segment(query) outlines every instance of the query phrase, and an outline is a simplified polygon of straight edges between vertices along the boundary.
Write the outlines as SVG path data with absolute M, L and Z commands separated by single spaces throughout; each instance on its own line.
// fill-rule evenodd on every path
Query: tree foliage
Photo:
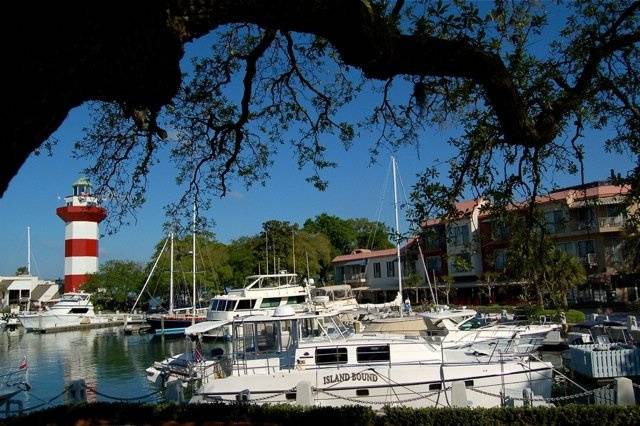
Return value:
M 304 229 L 316 233 L 322 233 L 328 237 L 334 249 L 333 255 L 346 254 L 357 248 L 363 248 L 375 250 L 389 248 L 393 246 L 389 241 L 389 231 L 383 223 L 371 221 L 365 218 L 358 218 L 344 219 L 326 213 L 322 213 L 314 218 L 307 219 L 304 224 Z
M 205 233 L 196 235 L 196 288 L 198 300 L 204 300 L 213 295 L 221 293 L 233 275 L 227 247 L 214 239 L 211 235 Z M 176 307 L 192 306 L 193 273 L 192 234 L 182 234 L 174 237 L 174 303 Z M 151 260 L 147 267 L 147 273 L 149 273 L 155 259 L 161 256 L 149 284 L 149 293 L 166 301 L 165 307 L 168 306 L 170 275 L 170 241 L 165 245 L 165 239 L 156 244 L 156 248 Z M 160 252 L 164 246 L 165 250 L 160 256 Z
M 538 226 L 531 230 L 527 229 L 523 226 L 526 219 L 520 216 L 512 217 L 510 227 L 513 231 L 507 258 L 507 268 L 509 279 L 524 281 L 525 298 L 538 295 L 538 305 L 544 305 L 544 298 L 546 294 L 555 306 L 566 308 L 567 304 L 567 293 L 573 288 L 585 284 L 587 280 L 586 270 L 580 261 L 574 256 L 560 250 L 554 243 L 546 232 L 544 227 Z
M 119 220 L 144 201 L 148 172 L 165 151 L 169 151 L 187 198 L 193 191 L 203 198 L 226 194 L 231 181 L 236 178 L 248 185 L 266 180 L 274 153 L 285 143 L 295 153 L 300 167 L 309 170 L 308 180 L 322 190 L 327 186 L 321 170 L 336 165 L 326 157 L 327 141 L 337 140 L 348 148 L 357 134 L 370 131 L 374 136 L 370 150 L 374 158 L 382 149 L 419 144 L 424 129 L 454 126 L 459 130 L 448 142 L 455 153 L 447 160 L 449 170 L 444 174 L 434 166 L 424 170 L 414 193 L 415 215 L 418 220 L 451 211 L 452 202 L 470 193 L 484 196 L 497 206 L 506 206 L 515 198 L 534 198 L 554 186 L 551 179 L 557 172 L 582 173 L 586 129 L 609 129 L 601 143 L 611 152 L 626 153 L 640 159 L 638 91 L 640 79 L 640 2 L 632 0 L 580 0 L 569 3 L 495 1 L 490 4 L 462 0 L 428 2 L 372 0 L 294 1 L 218 1 L 200 3 L 182 2 L 166 5 L 167 23 L 183 42 L 213 30 L 211 52 L 196 59 L 172 103 L 160 109 L 157 104 L 105 103 L 96 106 L 93 125 L 76 147 L 78 155 L 96 159 L 90 170 L 113 202 L 111 219 Z M 629 199 L 640 197 L 640 160 L 633 170 L 623 170 L 619 182 L 633 185 Z M 379 100 L 363 114 L 353 114 L 355 104 L 372 93 Z M 175 215 L 184 198 L 168 209 Z M 173 129 L 169 139 L 164 127 Z
M 98 308 L 110 310 L 125 310 L 130 309 L 134 302 L 144 283 L 146 276 L 143 265 L 137 262 L 122 260 L 110 260 L 101 265 L 98 272 L 91 275 L 86 283 L 83 287 L 83 290 L 94 294 L 92 300 Z

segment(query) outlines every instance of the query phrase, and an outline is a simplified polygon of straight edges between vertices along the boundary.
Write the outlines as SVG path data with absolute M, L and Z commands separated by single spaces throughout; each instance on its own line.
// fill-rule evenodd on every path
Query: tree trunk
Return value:
M 544 308 L 544 302 L 543 293 L 541 289 L 537 289 L 538 301 L 538 305 L 542 308 Z

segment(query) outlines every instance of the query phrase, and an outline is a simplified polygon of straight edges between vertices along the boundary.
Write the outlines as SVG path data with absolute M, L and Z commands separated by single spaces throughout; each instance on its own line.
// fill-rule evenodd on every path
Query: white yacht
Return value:
M 432 312 L 419 313 L 426 323 L 426 334 L 430 340 L 440 343 L 446 348 L 451 348 L 467 346 L 473 344 L 491 344 L 499 342 L 503 343 L 515 341 L 523 348 L 530 346 L 536 347 L 542 345 L 545 338 L 550 332 L 561 329 L 559 324 L 526 324 L 500 323 L 497 318 L 480 315 L 474 310 L 464 308 L 460 309 L 452 309 L 448 307 L 440 307 Z
M 22 313 L 18 314 L 18 318 L 23 327 L 28 331 L 38 331 L 42 332 L 67 329 L 77 327 L 101 324 L 109 322 L 109 318 L 96 316 L 95 312 L 88 293 L 76 292 L 78 293 L 67 293 L 63 294 L 59 301 L 46 311 Z
M 449 406 L 463 394 L 465 405 L 469 404 L 473 407 L 499 407 L 504 395 L 522 396 L 523 390 L 530 389 L 537 396 L 550 397 L 552 384 L 552 365 L 512 354 L 456 350 L 444 350 L 442 346 L 430 344 L 424 338 L 372 333 L 356 334 L 340 320 L 336 313 L 296 314 L 291 307 L 281 307 L 271 316 L 260 315 L 234 319 L 231 323 L 234 337 L 231 355 L 208 368 L 216 374 L 207 375 L 190 402 L 195 403 L 244 401 L 258 404 L 281 403 L 323 406 L 361 405 L 399 405 L 411 407 L 430 407 Z
M 343 312 L 350 311 L 357 311 L 360 307 L 352 291 L 352 286 L 345 284 L 340 285 L 333 285 L 313 288 L 311 291 L 312 302 L 316 310 L 321 309 L 339 311 Z
M 256 315 L 271 315 L 277 307 L 291 305 L 298 311 L 302 311 L 309 298 L 309 291 L 303 286 L 297 283 L 297 274 L 283 272 L 276 274 L 267 274 L 253 275 L 246 278 L 244 286 L 238 289 L 228 289 L 227 294 L 215 296 L 211 300 L 207 312 L 207 320 L 187 329 L 186 334 L 205 333 L 208 329 L 217 331 L 214 337 L 231 338 L 231 327 L 220 327 L 221 322 L 227 323 L 235 318 Z

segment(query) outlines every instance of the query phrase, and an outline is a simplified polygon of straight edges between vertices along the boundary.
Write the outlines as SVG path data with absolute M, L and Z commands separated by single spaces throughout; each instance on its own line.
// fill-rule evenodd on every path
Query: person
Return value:
M 560 316 L 561 330 L 563 336 L 566 336 L 566 334 L 568 331 L 568 327 L 567 320 L 565 312 L 560 312 Z
M 411 303 L 409 298 L 407 296 L 407 298 L 404 302 L 404 308 L 406 314 L 411 313 Z

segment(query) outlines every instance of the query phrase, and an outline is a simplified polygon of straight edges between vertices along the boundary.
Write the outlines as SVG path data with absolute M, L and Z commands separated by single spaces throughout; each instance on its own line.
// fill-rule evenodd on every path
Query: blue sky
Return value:
M 328 140 L 328 159 L 338 162 L 338 168 L 325 171 L 322 176 L 329 180 L 329 188 L 322 193 L 304 180 L 311 174 L 309 170 L 298 171 L 293 152 L 284 145 L 274 159 L 275 163 L 270 172 L 271 178 L 265 186 L 254 186 L 247 191 L 239 182 L 232 183 L 232 191 L 226 198 L 217 200 L 207 215 L 216 222 L 214 232 L 219 240 L 226 242 L 238 237 L 257 233 L 265 220 L 275 219 L 301 223 L 306 219 L 325 212 L 343 217 L 366 217 L 373 220 L 377 219 L 382 189 L 389 169 L 389 152 L 383 152 L 374 166 L 368 164 L 372 135 L 361 134 L 347 153 L 338 141 Z M 44 278 L 57 278 L 63 276 L 64 258 L 64 224 L 55 214 L 55 209 L 62 204 L 61 198 L 70 193 L 71 185 L 88 163 L 71 158 L 72 144 L 82 136 L 82 128 L 88 125 L 88 108 L 84 105 L 73 110 L 54 136 L 60 141 L 51 155 L 32 155 L 11 183 L 0 203 L 0 275 L 12 275 L 18 266 L 25 265 L 27 256 L 26 227 L 31 225 L 32 243 L 32 272 Z M 117 234 L 103 237 L 100 242 L 101 262 L 111 259 L 149 260 L 155 243 L 162 238 L 163 206 L 173 201 L 180 191 L 174 184 L 174 171 L 166 158 L 152 172 L 145 206 L 137 212 L 137 222 L 121 229 Z M 405 147 L 396 153 L 401 177 L 408 192 L 415 181 L 415 176 L 436 159 L 443 160 L 451 155 L 446 141 L 456 126 L 452 122 L 452 128 L 442 131 L 435 129 L 424 134 L 419 148 Z M 624 172 L 633 166 L 633 158 L 604 154 L 601 145 L 603 133 L 588 132 L 584 141 L 587 147 L 585 180 L 607 179 L 611 167 Z M 389 182 L 380 219 L 391 225 L 393 221 L 393 196 Z M 188 46 L 185 61 L 191 56 L 206 49 L 208 40 L 204 38 Z M 344 113 L 359 115 L 373 98 L 365 94 L 362 102 L 354 105 Z M 560 186 L 579 184 L 577 176 L 553 176 L 554 182 Z

